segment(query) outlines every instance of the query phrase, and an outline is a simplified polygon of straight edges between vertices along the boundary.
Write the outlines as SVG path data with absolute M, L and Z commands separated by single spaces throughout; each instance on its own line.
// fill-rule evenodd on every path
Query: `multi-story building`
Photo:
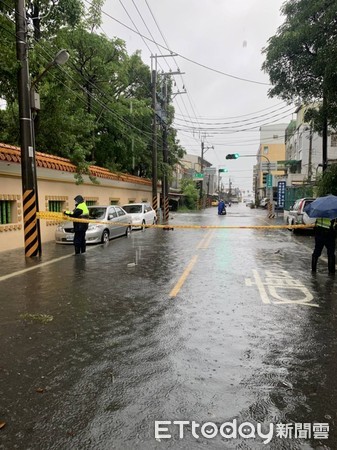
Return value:
M 183 159 L 179 161 L 176 165 L 174 169 L 172 178 L 171 187 L 175 189 L 180 189 L 180 182 L 182 178 L 193 178 L 193 175 L 198 172 L 199 174 L 201 171 L 201 157 L 197 155 L 185 154 Z M 206 175 L 207 169 L 211 167 L 211 163 L 203 159 L 203 165 L 202 163 L 204 175 L 206 179 Z
M 278 161 L 285 161 L 285 132 L 288 125 L 284 123 L 282 124 L 277 124 L 262 126 L 260 129 L 260 142 L 257 154 L 257 163 L 254 167 L 254 185 L 256 200 L 260 200 L 265 197 L 266 197 L 267 193 L 266 179 L 268 172 L 268 163 L 270 163 L 270 171 L 272 178 L 273 189 L 276 194 L 277 184 L 279 180 L 284 179 L 284 170 L 278 170 L 274 168 Z
M 321 170 L 322 164 L 322 137 L 311 129 L 310 124 L 306 122 L 304 118 L 308 107 L 301 105 L 296 110 L 296 119 L 290 122 L 286 131 L 286 160 L 290 162 L 287 172 L 287 186 L 293 186 L 305 183 L 310 183 L 316 179 L 317 175 Z M 328 145 L 327 149 L 328 165 L 337 162 L 337 132 L 330 132 L 328 138 Z

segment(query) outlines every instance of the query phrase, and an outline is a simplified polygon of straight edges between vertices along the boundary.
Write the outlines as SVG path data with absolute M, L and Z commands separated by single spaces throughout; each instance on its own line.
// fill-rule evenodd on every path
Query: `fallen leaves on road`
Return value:
M 6 426 L 6 422 L 0 421 L 0 429 L 4 428 Z
M 45 314 L 34 314 L 26 313 L 20 315 L 20 319 L 22 319 L 28 321 L 34 321 L 39 322 L 45 324 L 52 321 L 53 320 L 53 316 Z

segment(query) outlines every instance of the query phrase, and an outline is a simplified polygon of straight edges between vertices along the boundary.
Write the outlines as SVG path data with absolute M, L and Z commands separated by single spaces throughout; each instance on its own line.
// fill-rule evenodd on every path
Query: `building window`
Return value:
M 48 211 L 51 212 L 61 212 L 65 209 L 64 207 L 64 203 L 63 201 L 55 200 L 49 200 L 48 203 Z
M 337 133 L 332 133 L 331 136 L 331 147 L 337 147 Z
M 93 206 L 97 204 L 96 200 L 85 200 L 86 205 L 89 206 Z
M 119 199 L 110 199 L 110 205 L 118 205 L 119 203 Z
M 263 148 L 263 152 L 264 154 L 268 154 L 268 150 L 269 150 L 268 146 L 264 146 Z
M 12 218 L 13 216 L 13 210 L 15 203 L 16 202 L 4 200 L 0 200 L 0 224 L 8 224 L 13 222 Z

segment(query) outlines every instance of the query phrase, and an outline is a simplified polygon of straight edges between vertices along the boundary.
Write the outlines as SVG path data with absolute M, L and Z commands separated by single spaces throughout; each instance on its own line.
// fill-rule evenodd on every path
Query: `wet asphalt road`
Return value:
M 2 348 L 0 363 L 0 422 L 7 423 L 0 431 L 0 449 L 192 449 L 196 448 L 261 449 L 336 449 L 337 373 L 336 351 L 337 343 L 337 279 L 327 275 L 327 260 L 320 261 L 317 276 L 310 274 L 310 263 L 313 239 L 310 235 L 295 236 L 287 230 L 227 229 L 176 229 L 172 231 L 157 229 L 133 232 L 130 238 L 119 238 L 106 245 L 91 246 L 85 256 L 72 256 L 72 246 L 44 245 L 42 261 L 25 261 L 22 252 L 0 253 L 2 272 L 0 279 L 0 335 Z M 293 430 L 301 424 L 310 424 L 312 435 L 293 431 L 292 438 L 274 437 L 266 446 L 261 438 L 225 438 L 220 433 L 208 439 L 200 431 L 193 435 L 191 422 L 221 424 L 235 421 L 239 424 L 246 422 L 269 429 L 269 424 L 291 424 Z M 225 217 L 217 217 L 215 208 L 192 214 L 174 214 L 170 224 L 233 225 L 267 225 L 266 212 L 233 205 Z M 174 421 L 187 420 L 182 440 L 177 426 L 166 425 L 172 438 L 155 438 L 155 421 Z M 313 434 L 312 424 L 329 424 L 328 440 Z M 45 314 L 51 321 L 43 323 L 39 314 Z

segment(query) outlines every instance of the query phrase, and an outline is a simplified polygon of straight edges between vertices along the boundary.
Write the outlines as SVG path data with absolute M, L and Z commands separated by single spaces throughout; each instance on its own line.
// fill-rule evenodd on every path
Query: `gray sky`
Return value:
M 279 99 L 269 99 L 267 95 L 269 79 L 261 70 L 263 59 L 261 51 L 283 20 L 280 14 L 280 8 L 285 0 L 107 0 L 103 7 L 103 22 L 102 29 L 110 38 L 117 36 L 125 41 L 129 54 L 141 49 L 143 62 L 151 66 L 151 54 L 168 54 L 168 51 L 159 47 L 116 22 L 116 19 L 134 30 L 137 26 L 140 33 L 152 39 L 150 32 L 157 43 L 166 47 L 165 39 L 170 50 L 177 53 L 183 57 L 158 58 L 158 71 L 177 71 L 177 66 L 184 75 L 175 77 L 177 91 L 183 91 L 184 85 L 188 93 L 177 95 L 174 100 L 176 115 L 175 127 L 180 130 L 178 135 L 181 143 L 189 153 L 200 155 L 201 139 L 205 140 L 205 146 L 215 146 L 205 152 L 205 158 L 216 167 L 227 167 L 234 185 L 246 190 L 252 188 L 252 166 L 256 162 L 256 158 L 244 158 L 233 161 L 225 160 L 226 153 L 256 154 L 259 142 L 259 126 L 269 123 L 287 123 L 292 117 L 291 112 L 294 110 Z M 239 80 L 201 67 L 198 63 L 220 72 L 255 82 Z M 198 64 L 194 64 L 186 59 L 194 60 Z

